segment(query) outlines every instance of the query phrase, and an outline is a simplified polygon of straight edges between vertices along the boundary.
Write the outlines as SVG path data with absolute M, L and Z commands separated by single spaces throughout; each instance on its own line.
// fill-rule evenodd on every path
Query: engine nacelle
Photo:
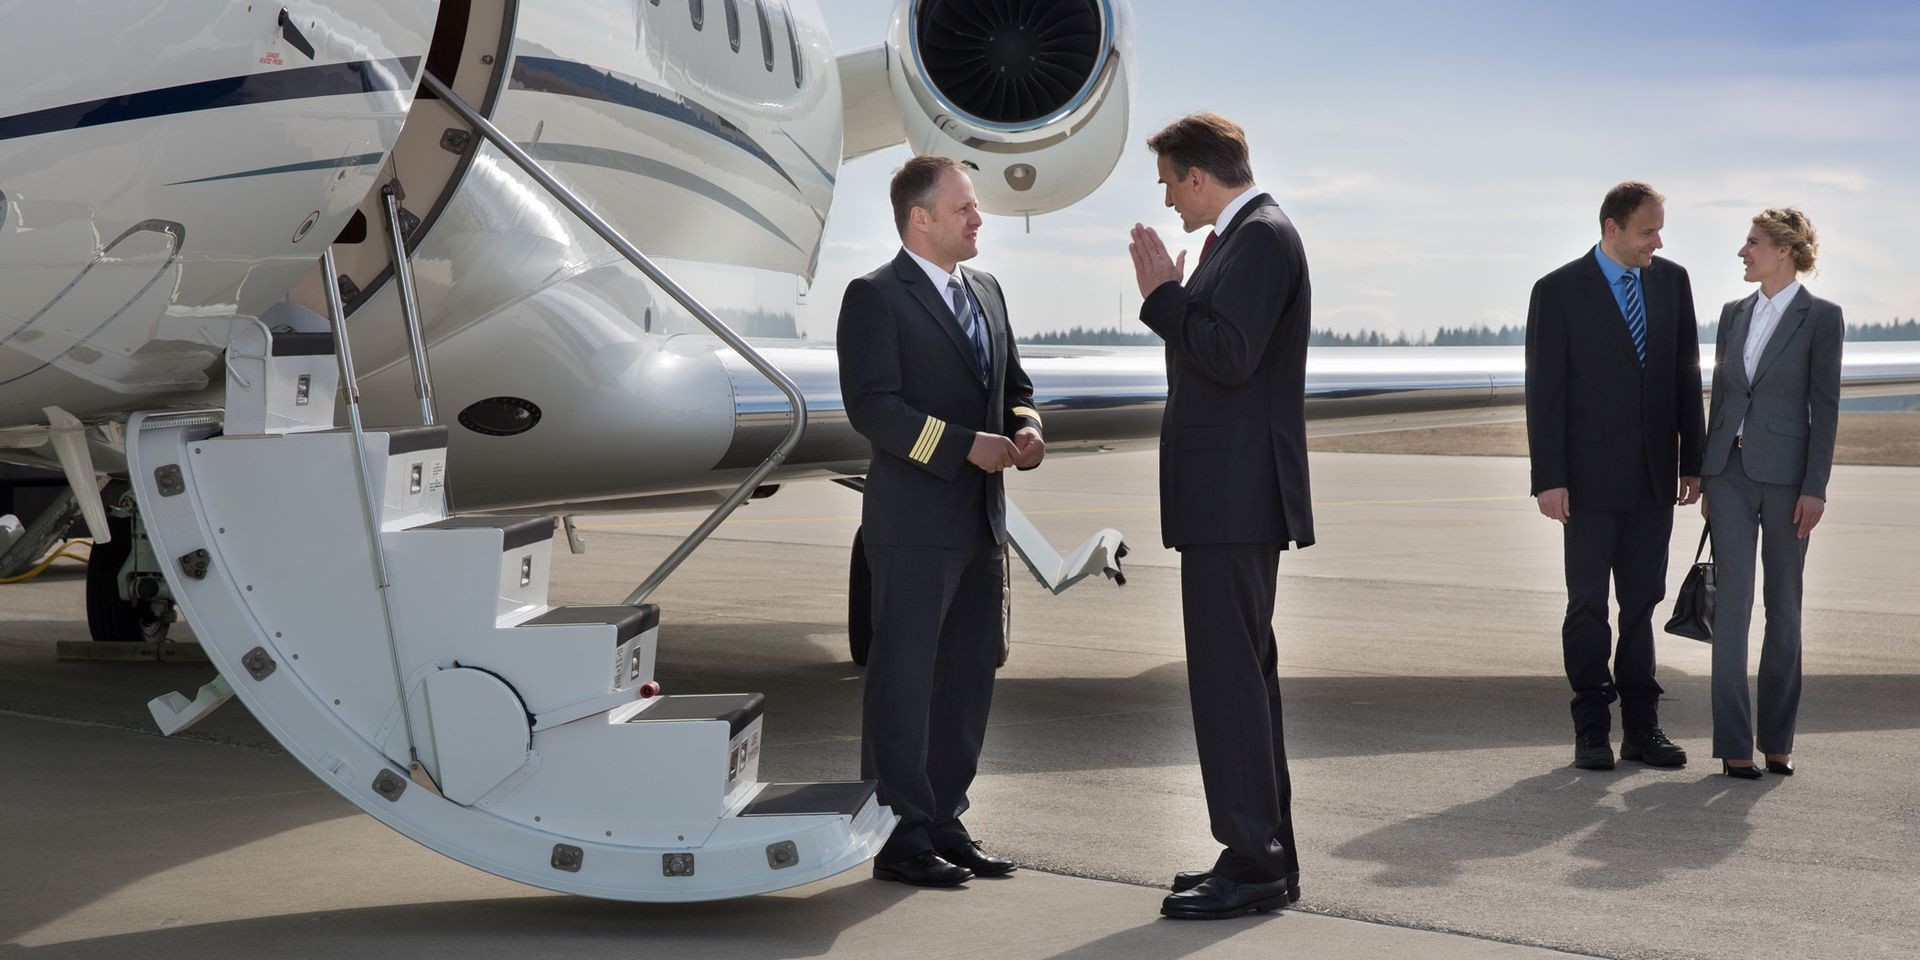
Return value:
M 1132 86 L 1132 18 L 1126 0 L 901 0 L 891 21 L 889 79 L 909 145 L 915 153 L 954 156 L 979 172 L 972 179 L 983 211 L 1013 216 L 1053 211 L 1079 201 L 1105 181 L 1119 159 L 1127 136 Z

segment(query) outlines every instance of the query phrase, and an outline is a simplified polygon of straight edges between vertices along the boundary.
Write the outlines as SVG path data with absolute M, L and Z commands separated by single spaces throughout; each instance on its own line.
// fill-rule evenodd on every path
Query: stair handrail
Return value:
M 518 167 L 723 341 L 786 395 L 795 416 L 783 440 L 640 584 L 622 603 L 639 605 L 699 547 L 789 456 L 802 438 L 808 415 L 804 396 L 795 383 L 620 234 L 516 144 L 431 72 L 422 72 L 422 84 Z
M 381 187 L 382 202 L 385 210 L 395 279 L 415 375 L 417 395 L 422 410 L 422 425 L 427 426 L 437 425 L 433 388 L 419 318 L 413 273 L 404 237 L 399 194 L 393 180 Z
M 340 366 L 363 513 L 370 546 L 370 558 L 384 624 L 391 667 L 397 691 L 399 711 L 407 743 L 409 777 L 437 794 L 441 792 L 419 756 L 417 738 L 411 715 L 408 684 L 400 662 L 390 589 L 391 584 L 382 535 L 383 494 L 376 489 L 365 449 L 366 433 L 361 413 L 360 396 L 339 283 L 334 251 L 331 245 L 324 249 L 321 258 L 324 291 L 329 319 L 335 339 L 336 359 Z

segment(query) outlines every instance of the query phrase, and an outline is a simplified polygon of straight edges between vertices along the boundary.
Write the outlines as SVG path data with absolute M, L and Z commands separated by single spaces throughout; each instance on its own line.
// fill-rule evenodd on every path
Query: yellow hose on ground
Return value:
M 40 575 L 56 561 L 63 558 L 71 559 L 84 563 L 88 560 L 88 554 L 77 554 L 72 551 L 77 547 L 86 547 L 90 550 L 93 544 L 91 540 L 83 539 L 73 539 L 64 541 L 60 544 L 33 568 L 22 574 L 8 578 L 0 578 L 0 585 L 11 584 L 25 581 Z

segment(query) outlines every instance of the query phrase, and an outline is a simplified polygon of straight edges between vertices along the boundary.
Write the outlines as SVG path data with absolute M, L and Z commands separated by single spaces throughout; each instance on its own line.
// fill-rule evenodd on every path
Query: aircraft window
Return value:
M 736 53 L 740 51 L 742 42 L 738 6 L 738 0 L 724 0 L 724 6 L 729 43 L 732 50 Z
M 796 89 L 801 88 L 803 80 L 801 52 L 798 43 L 797 33 L 790 3 L 783 0 L 781 7 L 785 22 L 789 44 L 789 51 L 792 58 L 793 77 Z
M 759 26 L 764 63 L 767 71 L 772 72 L 775 65 L 774 47 L 769 20 L 765 6 L 765 0 L 754 0 Z
M 694 29 L 698 31 L 703 29 L 705 12 L 704 7 L 704 0 L 689 0 L 689 10 L 691 22 Z

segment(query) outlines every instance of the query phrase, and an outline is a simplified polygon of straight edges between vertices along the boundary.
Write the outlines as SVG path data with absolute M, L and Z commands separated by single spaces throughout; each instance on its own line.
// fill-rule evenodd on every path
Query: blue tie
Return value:
M 1626 318 L 1629 330 L 1640 365 L 1644 368 L 1646 361 L 1646 351 L 1645 347 L 1647 325 L 1646 314 L 1635 275 L 1629 272 L 1623 274 L 1619 282 L 1625 286 Z
M 962 325 L 964 332 L 972 346 L 979 375 L 983 383 L 988 382 L 989 354 L 984 335 L 984 324 L 972 308 L 965 287 L 956 279 L 950 277 L 948 286 L 953 312 Z

